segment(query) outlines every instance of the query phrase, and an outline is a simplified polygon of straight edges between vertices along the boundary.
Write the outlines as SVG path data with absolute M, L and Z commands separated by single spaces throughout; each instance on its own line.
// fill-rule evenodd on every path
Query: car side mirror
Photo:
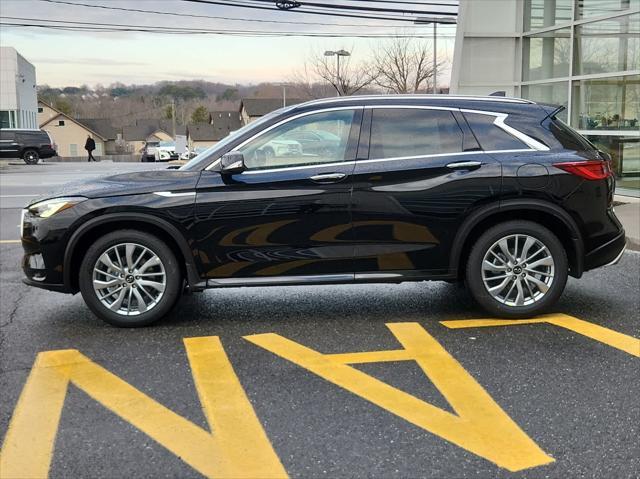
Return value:
M 246 169 L 244 158 L 244 155 L 240 152 L 231 152 L 224 154 L 221 158 L 221 173 L 231 175 L 235 174 L 240 173 Z

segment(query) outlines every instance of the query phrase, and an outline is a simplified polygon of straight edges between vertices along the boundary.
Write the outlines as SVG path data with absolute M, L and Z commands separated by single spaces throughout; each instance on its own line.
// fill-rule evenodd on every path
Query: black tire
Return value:
M 517 319 L 529 318 L 542 313 L 552 306 L 559 298 L 565 287 L 568 275 L 568 262 L 566 252 L 562 244 L 554 234 L 547 228 L 535 222 L 519 220 L 501 223 L 494 226 L 481 235 L 473 246 L 469 255 L 466 267 L 466 280 L 467 286 L 475 300 L 489 313 L 498 317 Z M 531 236 L 547 247 L 549 253 L 553 260 L 553 279 L 544 295 L 531 304 L 519 306 L 505 304 L 492 296 L 483 279 L 482 266 L 486 253 L 501 239 L 515 234 Z M 515 268 L 504 274 L 514 274 Z
M 118 230 L 110 233 L 102 237 L 90 246 L 81 263 L 79 274 L 79 284 L 81 293 L 86 304 L 97 317 L 114 326 L 121 327 L 136 327 L 147 326 L 160 320 L 174 307 L 181 295 L 183 280 L 180 267 L 174 254 L 165 242 L 150 234 L 135 230 Z M 160 259 L 165 273 L 165 289 L 157 303 L 147 311 L 131 316 L 123 315 L 111 310 L 101 302 L 93 286 L 93 274 L 94 268 L 100 256 L 112 247 L 124 243 L 135 243 L 148 249 Z
M 38 163 L 40 158 L 39 155 L 38 151 L 34 149 L 28 149 L 23 152 L 23 153 L 22 157 L 24 162 L 29 165 L 34 165 Z

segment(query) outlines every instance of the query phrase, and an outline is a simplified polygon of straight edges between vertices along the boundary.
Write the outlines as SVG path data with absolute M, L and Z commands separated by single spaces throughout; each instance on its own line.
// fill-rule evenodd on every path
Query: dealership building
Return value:
M 13 47 L 0 47 L 0 128 L 23 128 L 38 129 L 37 114 L 37 92 L 35 67 L 23 57 Z
M 460 4 L 450 91 L 459 94 L 488 94 L 503 90 L 507 95 L 566 106 L 561 118 L 586 136 L 601 149 L 611 154 L 618 179 L 618 193 L 640 196 L 640 0 L 461 0 Z

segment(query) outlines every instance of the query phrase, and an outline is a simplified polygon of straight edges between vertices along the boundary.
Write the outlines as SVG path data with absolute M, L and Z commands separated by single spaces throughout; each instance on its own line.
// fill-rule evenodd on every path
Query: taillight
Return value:
M 555 163 L 554 166 L 570 173 L 581 177 L 588 180 L 599 180 L 604 179 L 611 175 L 611 170 L 607 161 L 592 161 L 565 162 L 561 163 Z

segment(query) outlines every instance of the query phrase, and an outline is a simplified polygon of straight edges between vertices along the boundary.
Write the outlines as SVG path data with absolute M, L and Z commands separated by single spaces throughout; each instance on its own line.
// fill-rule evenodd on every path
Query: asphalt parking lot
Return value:
M 447 478 L 554 477 L 640 477 L 640 253 L 627 252 L 618 265 L 588 273 L 580 280 L 571 279 L 553 315 L 531 322 L 494 322 L 475 306 L 463 288 L 445 283 L 220 289 L 186 297 L 168 319 L 154 327 L 134 330 L 116 329 L 94 318 L 79 297 L 32 289 L 21 283 L 18 211 L 29 197 L 70 180 L 150 165 L 99 163 L 2 168 L 0 177 L 0 434 L 4 439 L 0 461 L 0 477 L 203 477 L 420 477 Z

